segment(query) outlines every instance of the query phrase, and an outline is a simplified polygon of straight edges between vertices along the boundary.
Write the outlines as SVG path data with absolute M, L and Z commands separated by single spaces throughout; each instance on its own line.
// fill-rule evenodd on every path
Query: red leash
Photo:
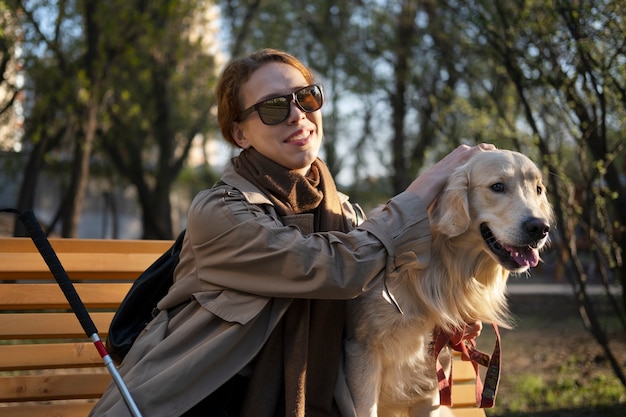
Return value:
M 501 356 L 500 339 L 499 329 L 494 323 L 493 328 L 496 335 L 496 340 L 493 353 L 491 356 L 476 349 L 476 343 L 475 339 L 467 340 L 463 340 L 463 332 L 461 331 L 451 335 L 439 330 L 436 331 L 434 337 L 435 341 L 434 350 L 434 354 L 436 362 L 436 371 L 439 385 L 440 401 L 440 405 L 452 406 L 452 362 L 450 373 L 447 377 L 443 368 L 439 360 L 439 354 L 444 347 L 449 344 L 452 349 L 461 353 L 461 359 L 467 361 L 471 361 L 476 374 L 476 403 L 479 408 L 490 408 L 494 406 L 499 381 Z M 479 374 L 478 365 L 486 366 L 487 370 L 485 377 L 484 387 Z

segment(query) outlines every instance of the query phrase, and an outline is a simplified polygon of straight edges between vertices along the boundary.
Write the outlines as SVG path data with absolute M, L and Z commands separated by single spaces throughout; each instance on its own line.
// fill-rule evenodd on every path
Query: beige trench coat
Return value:
M 257 354 L 294 297 L 318 299 L 353 299 L 372 287 L 385 274 L 394 274 L 409 264 L 427 265 L 430 255 L 430 231 L 426 207 L 416 195 L 404 192 L 391 199 L 382 211 L 348 233 L 331 232 L 312 233 L 312 214 L 279 218 L 270 202 L 257 188 L 241 177 L 230 166 L 221 178 L 225 184 L 199 193 L 191 204 L 186 234 L 173 286 L 158 306 L 162 311 L 144 330 L 121 365 L 119 371 L 144 417 L 178 417 L 239 372 L 245 372 L 245 367 Z M 111 384 L 90 415 L 94 417 L 131 417 L 130 413 L 115 385 Z M 343 417 L 355 417 L 355 412 L 343 369 L 339 369 L 335 393 L 336 401 Z M 356 215 L 347 198 L 342 196 L 346 216 L 352 220 Z

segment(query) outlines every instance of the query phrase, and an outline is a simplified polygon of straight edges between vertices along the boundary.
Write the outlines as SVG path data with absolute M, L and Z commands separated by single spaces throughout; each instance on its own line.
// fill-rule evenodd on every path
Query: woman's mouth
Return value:
M 297 133 L 288 137 L 285 143 L 303 145 L 309 142 L 310 138 L 311 138 L 312 132 L 308 130 L 302 130 Z

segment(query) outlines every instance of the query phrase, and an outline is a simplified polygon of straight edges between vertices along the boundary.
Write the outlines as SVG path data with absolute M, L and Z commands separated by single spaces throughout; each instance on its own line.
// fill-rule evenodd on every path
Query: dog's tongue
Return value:
M 539 259 L 539 255 L 538 250 L 534 249 L 530 247 L 517 247 L 505 246 L 507 250 L 510 254 L 513 259 L 521 266 L 525 266 L 534 267 L 538 265 Z

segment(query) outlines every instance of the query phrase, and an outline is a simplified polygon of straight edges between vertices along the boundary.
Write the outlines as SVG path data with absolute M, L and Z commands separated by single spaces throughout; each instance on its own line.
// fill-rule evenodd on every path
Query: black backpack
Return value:
M 145 327 L 158 313 L 156 305 L 167 293 L 173 282 L 173 275 L 178 262 L 185 231 L 184 229 L 179 235 L 171 248 L 162 255 L 135 280 L 131 288 L 117 310 L 110 325 L 106 345 L 107 350 L 113 360 L 119 364 L 129 351 L 139 334 Z

